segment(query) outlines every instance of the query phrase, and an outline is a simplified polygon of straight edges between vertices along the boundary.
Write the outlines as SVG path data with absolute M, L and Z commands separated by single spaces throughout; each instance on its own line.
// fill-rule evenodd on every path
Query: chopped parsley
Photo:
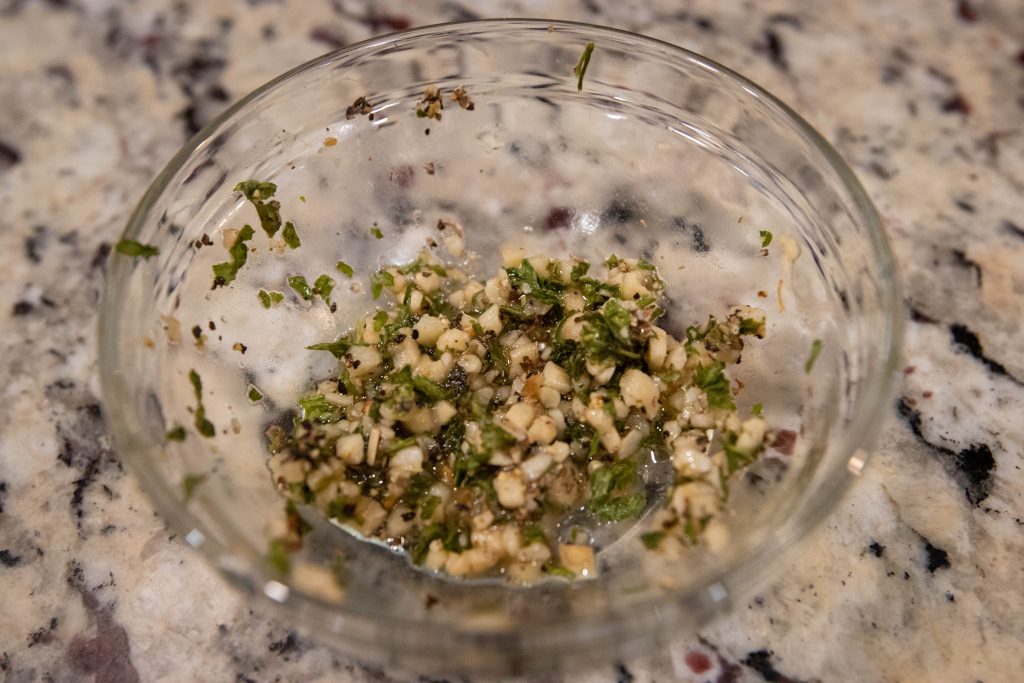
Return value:
M 321 274 L 315 281 L 312 289 L 312 293 L 321 297 L 328 306 L 331 306 L 330 296 L 335 284 L 333 279 L 325 274 Z
M 822 350 L 822 340 L 816 338 L 812 343 L 809 355 L 804 367 L 805 371 L 805 374 L 810 374 Z
M 202 436 L 209 438 L 215 436 L 215 427 L 211 421 L 206 417 L 206 411 L 202 399 L 202 382 L 198 373 L 193 369 L 189 371 L 189 379 L 192 384 L 197 403 L 194 411 L 195 427 Z
M 187 503 L 190 501 L 199 485 L 203 483 L 207 477 L 205 474 L 197 474 L 189 473 L 184 476 L 181 483 L 183 494 L 183 501 Z
M 292 249 L 298 249 L 301 245 L 301 241 L 294 225 L 290 220 L 285 225 L 282 233 L 282 237 L 287 246 Z
M 239 270 L 244 266 L 247 260 L 248 250 L 246 242 L 254 236 L 254 229 L 246 224 L 239 232 L 235 241 L 229 250 L 230 261 L 213 265 L 214 284 L 213 288 L 227 285 L 235 279 Z
M 250 385 L 248 389 L 247 395 L 249 402 L 256 403 L 262 400 L 264 396 L 255 386 Z
M 308 301 L 311 300 L 314 294 L 313 290 L 308 283 L 305 277 L 300 275 L 296 275 L 287 277 L 287 282 L 290 288 L 298 294 L 303 299 Z
M 319 343 L 306 347 L 307 350 L 328 351 L 337 358 L 342 358 L 352 348 L 353 344 L 351 335 L 346 334 L 339 337 L 336 341 Z
M 664 538 L 666 534 L 662 531 L 653 531 L 642 534 L 640 538 L 643 544 L 649 549 L 656 549 Z
M 266 559 L 267 565 L 276 573 L 280 575 L 287 575 L 290 570 L 290 560 L 288 551 L 283 541 L 279 540 L 274 540 L 269 543 Z
M 577 85 L 578 91 L 582 91 L 584 77 L 590 62 L 591 56 L 595 47 L 594 42 L 588 42 L 585 47 L 576 65 L 573 70 L 573 74 L 578 78 Z
M 339 260 L 336 265 L 336 269 L 341 273 L 348 278 L 352 279 L 354 272 L 353 267 L 343 261 Z
M 717 409 L 735 409 L 735 404 L 728 379 L 724 373 L 725 364 L 721 361 L 716 361 L 710 365 L 698 367 L 694 374 L 694 383 L 705 392 L 709 407 Z
M 519 268 L 505 268 L 511 283 L 521 291 L 547 304 L 560 304 L 562 287 L 559 283 L 541 278 L 528 260 L 524 259 Z
M 268 291 L 260 289 L 257 294 L 262 306 L 267 309 L 271 308 L 272 305 L 279 303 L 284 300 L 284 296 L 281 292 L 273 291 Z
M 771 244 L 773 237 L 772 232 L 765 230 L 760 230 L 759 233 L 761 240 L 761 244 L 762 248 L 767 248 Z
M 374 223 L 370 229 L 370 233 L 374 238 L 378 240 L 383 239 L 384 236 L 383 233 L 377 224 L 378 223 Z
M 181 442 L 185 440 L 187 435 L 184 427 L 180 425 L 177 425 L 165 434 L 165 440 L 172 441 Z
M 263 182 L 252 180 L 239 182 L 235 187 L 235 191 L 240 192 L 252 203 L 260 220 L 261 227 L 269 238 L 273 238 L 281 226 L 280 203 L 276 200 L 272 199 L 276 192 L 277 186 L 271 182 Z
M 394 286 L 394 278 L 392 274 L 385 270 L 380 270 L 371 275 L 371 294 L 374 299 L 378 298 L 382 292 L 384 287 L 390 287 Z
M 314 422 L 325 424 L 335 422 L 341 418 L 343 413 L 343 409 L 329 402 L 326 397 L 318 393 L 311 393 L 299 400 L 299 406 L 301 410 L 301 417 L 302 421 Z
M 148 260 L 149 258 L 159 254 L 159 249 L 155 246 L 138 242 L 134 240 L 125 238 L 117 242 L 115 246 L 115 251 L 120 254 L 132 257 L 141 257 Z

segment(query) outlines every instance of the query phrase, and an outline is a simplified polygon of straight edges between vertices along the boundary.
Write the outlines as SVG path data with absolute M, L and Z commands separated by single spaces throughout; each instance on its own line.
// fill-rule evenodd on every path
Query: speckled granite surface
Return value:
M 800 110 L 852 163 L 887 221 L 904 268 L 910 316 L 905 376 L 877 455 L 862 480 L 777 583 L 717 625 L 655 657 L 566 678 L 576 681 L 1014 681 L 1024 676 L 1024 422 L 1024 336 L 1019 322 L 1024 311 L 1024 5 L 1017 1 L 909 0 L 902 2 L 614 2 L 610 0 L 444 3 L 181 0 L 3 0 L 0 5 L 0 382 L 0 669 L 7 681 L 294 680 L 376 681 L 411 679 L 346 660 L 278 621 L 258 616 L 164 526 L 109 446 L 95 378 L 95 310 L 107 252 L 148 182 L 189 134 L 232 100 L 280 72 L 327 50 L 408 25 L 481 16 L 546 16 L 605 23 L 644 32 L 702 52 L 750 76 Z

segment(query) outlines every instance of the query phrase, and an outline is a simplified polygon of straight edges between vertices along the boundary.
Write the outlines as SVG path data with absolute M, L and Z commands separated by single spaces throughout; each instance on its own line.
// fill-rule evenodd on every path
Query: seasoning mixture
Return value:
M 745 337 L 765 335 L 765 312 L 743 305 L 689 328 L 680 340 L 659 327 L 665 284 L 652 263 L 614 256 L 597 265 L 578 259 L 555 260 L 510 246 L 502 250 L 503 267 L 488 280 L 476 280 L 461 268 L 447 266 L 429 249 L 411 263 L 383 268 L 371 276 L 371 293 L 391 299 L 338 340 L 309 347 L 336 356 L 338 371 L 301 400 L 292 431 L 274 425 L 269 431 L 270 467 L 279 489 L 295 504 L 309 504 L 337 523 L 407 554 L 418 566 L 459 577 L 502 574 L 515 582 L 531 583 L 548 576 L 570 578 L 594 576 L 599 567 L 586 532 L 566 527 L 568 517 L 595 525 L 631 524 L 651 508 L 643 545 L 670 554 L 715 532 L 715 520 L 728 496 L 728 478 L 759 456 L 769 436 L 758 405 L 746 419 L 740 418 L 726 368 L 739 361 Z M 672 462 L 669 488 L 642 485 L 638 469 L 655 460 Z M 461 226 L 440 222 L 448 252 L 462 256 Z

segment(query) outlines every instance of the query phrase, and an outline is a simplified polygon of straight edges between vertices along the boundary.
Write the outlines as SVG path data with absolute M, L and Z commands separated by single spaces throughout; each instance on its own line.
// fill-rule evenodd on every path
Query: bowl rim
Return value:
M 777 555 L 792 548 L 837 507 L 842 497 L 857 479 L 892 397 L 901 356 L 904 318 L 902 291 L 897 262 L 880 217 L 853 171 L 824 137 L 786 103 L 741 74 L 699 54 L 666 41 L 617 28 L 581 22 L 524 18 L 509 18 L 438 23 L 374 37 L 337 49 L 294 67 L 240 98 L 193 135 L 164 166 L 134 207 L 122 236 L 135 237 L 147 222 L 150 211 L 177 173 L 197 151 L 208 145 L 222 126 L 264 95 L 293 78 L 358 53 L 368 53 L 407 40 L 423 39 L 458 32 L 465 35 L 495 31 L 559 29 L 638 41 L 673 59 L 680 59 L 734 81 L 752 97 L 766 102 L 779 111 L 838 177 L 868 235 L 872 254 L 884 285 L 878 297 L 885 324 L 872 366 L 875 370 L 866 376 L 863 397 L 855 405 L 846 430 L 848 437 L 843 449 L 850 454 L 850 466 L 824 473 L 817 505 L 807 511 L 801 506 L 785 523 L 794 533 L 776 534 L 754 550 L 722 564 L 718 577 L 739 576 L 768 549 Z M 280 600 L 262 589 L 267 579 L 255 586 L 224 566 L 229 549 L 204 532 L 205 524 L 182 503 L 166 479 L 140 464 L 132 450 L 118 448 L 148 497 L 173 532 L 198 551 L 228 581 L 260 594 L 264 602 L 280 608 L 297 601 L 304 610 L 287 610 L 291 616 L 312 625 L 326 619 L 352 618 L 403 629 L 424 624 L 423 619 L 384 617 L 329 604 L 293 588 Z M 119 381 L 120 288 L 130 265 L 113 258 L 108 264 L 99 307 L 99 374 L 104 403 L 113 398 L 112 389 Z M 116 447 L 132 443 L 131 428 L 121 420 L 108 420 Z M 318 619 L 310 619 L 303 611 L 311 608 Z M 644 605 L 658 612 L 658 605 L 653 601 Z M 515 628 L 500 634 L 515 635 Z M 759 580 L 768 580 L 762 569 Z

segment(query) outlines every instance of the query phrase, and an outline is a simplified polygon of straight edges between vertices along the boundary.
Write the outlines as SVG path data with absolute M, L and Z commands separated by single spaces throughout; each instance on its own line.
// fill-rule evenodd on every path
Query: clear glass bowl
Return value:
M 102 303 L 100 360 L 105 403 L 118 449 L 170 525 L 239 588 L 276 606 L 318 637 L 364 659 L 424 671 L 514 673 L 580 666 L 646 651 L 727 611 L 782 565 L 781 557 L 830 512 L 860 470 L 889 403 L 901 335 L 899 286 L 894 259 L 876 212 L 849 168 L 807 123 L 766 91 L 716 63 L 666 43 L 616 30 L 573 23 L 509 20 L 432 26 L 369 40 L 303 65 L 240 100 L 185 146 L 153 183 L 131 218 L 124 236 L 159 246 L 159 256 L 146 260 L 113 255 Z M 283 503 L 267 471 L 263 431 L 334 365 L 329 354 L 304 351 L 305 345 L 334 338 L 371 307 L 366 276 L 382 264 L 410 260 L 442 218 L 462 223 L 480 275 L 497 267 L 497 245 L 506 241 L 562 257 L 572 253 L 602 261 L 610 252 L 653 259 L 670 285 L 669 326 L 677 333 L 736 302 L 768 309 L 768 338 L 749 346 L 733 376 L 746 384 L 740 404 L 764 403 L 770 425 L 798 433 L 793 455 L 766 458 L 733 486 L 730 542 L 717 554 L 699 546 L 678 566 L 654 568 L 634 538 L 625 537 L 602 551 L 604 570 L 595 580 L 517 588 L 491 582 L 457 583 L 419 571 L 397 556 L 315 519 L 299 560 L 326 566 L 342 555 L 348 575 L 344 602 L 332 605 L 277 576 L 266 566 L 267 532 L 280 518 Z M 231 189 L 246 178 L 275 181 L 285 218 L 296 222 L 303 244 L 297 252 L 272 252 L 258 226 L 248 264 L 231 286 L 211 291 L 211 264 L 227 259 L 221 233 L 257 220 L 252 208 Z M 169 443 L 163 435 L 175 425 L 193 425 L 190 368 L 202 375 L 205 406 L 219 434 Z M 285 285 L 286 275 L 335 274 L 337 311 L 301 302 Z M 466 88 L 476 105 L 471 111 L 447 102 L 441 122 L 414 115 L 427 85 Z M 581 92 L 571 72 L 586 43 L 597 43 Z M 338 258 L 352 264 L 364 292 L 352 292 L 333 269 Z M 287 301 L 267 311 L 256 297 L 260 287 L 288 293 Z M 345 116 L 360 95 L 369 97 L 374 116 Z M 822 340 L 822 353 L 809 374 L 805 364 L 814 339 Z M 187 501 L 181 483 L 189 474 L 205 478 Z M 761 229 L 775 234 L 766 256 L 761 250 Z M 266 395 L 258 404 L 246 399 L 251 384 Z M 370 236 L 371 223 L 379 223 L 385 239 Z

